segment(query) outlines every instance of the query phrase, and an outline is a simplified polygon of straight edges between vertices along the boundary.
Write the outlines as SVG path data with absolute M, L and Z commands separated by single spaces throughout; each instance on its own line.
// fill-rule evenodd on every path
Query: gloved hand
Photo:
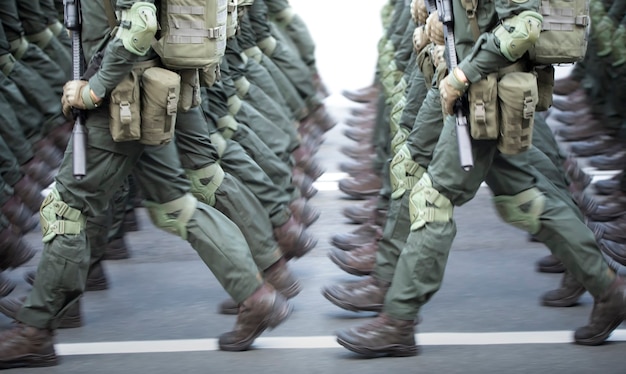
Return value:
M 71 119 L 72 117 L 72 108 L 87 110 L 95 109 L 101 101 L 101 99 L 92 94 L 90 87 L 87 81 L 81 80 L 73 80 L 68 82 L 63 86 L 62 105 L 62 109 L 66 118 Z
M 430 40 L 434 43 L 438 45 L 445 45 L 445 41 L 443 27 L 443 23 L 440 21 L 437 13 L 433 11 L 428 17 L 426 21 L 426 34 Z
M 428 44 L 429 40 L 425 33 L 425 27 L 423 26 L 419 26 L 421 27 L 416 27 L 413 34 L 413 46 L 416 53 L 418 53 Z
M 460 98 L 468 88 L 469 84 L 466 79 L 464 73 L 457 67 L 442 80 L 439 85 L 440 96 L 442 108 L 444 115 L 453 115 L 454 113 L 453 109 L 455 101 Z
M 410 9 L 411 15 L 417 26 L 424 25 L 428 14 L 425 1 L 423 0 L 412 0 L 411 2 Z
M 430 53 L 429 53 L 433 66 L 437 67 L 442 64 L 446 65 L 445 55 L 444 57 L 445 50 L 445 46 L 441 45 L 432 44 L 431 47 Z

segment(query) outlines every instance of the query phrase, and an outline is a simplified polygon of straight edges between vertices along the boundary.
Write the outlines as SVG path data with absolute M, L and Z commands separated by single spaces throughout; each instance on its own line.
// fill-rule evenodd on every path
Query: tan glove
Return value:
M 445 45 L 445 41 L 443 29 L 443 23 L 440 21 L 437 13 L 433 11 L 428 17 L 426 21 L 426 33 L 430 40 L 434 43 L 438 45 Z
M 429 40 L 425 33 L 424 27 L 420 26 L 415 29 L 413 35 L 413 44 L 415 52 L 418 53 L 429 43 Z
M 71 119 L 72 117 L 72 108 L 87 110 L 93 109 L 99 106 L 101 99 L 96 97 L 92 92 L 87 81 L 81 80 L 73 80 L 68 82 L 63 86 L 62 105 L 62 109 L 66 118 Z
M 417 12 L 417 25 L 423 25 L 425 24 L 428 17 L 428 12 L 425 0 L 415 0 L 418 1 Z
M 430 55 L 432 62 L 435 67 L 437 67 L 441 64 L 446 64 L 445 55 L 444 57 L 445 50 L 445 46 L 441 45 L 431 44 Z
M 454 115 L 454 104 L 464 93 L 468 89 L 469 85 L 463 72 L 457 67 L 440 82 L 439 89 L 442 108 L 444 115 Z

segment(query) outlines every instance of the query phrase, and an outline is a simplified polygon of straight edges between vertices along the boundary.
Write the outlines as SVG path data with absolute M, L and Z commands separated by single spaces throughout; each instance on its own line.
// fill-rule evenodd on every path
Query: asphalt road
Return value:
M 229 353 L 216 350 L 216 338 L 234 325 L 235 317 L 216 314 L 217 305 L 228 296 L 188 244 L 153 227 L 143 209 L 138 209 L 142 230 L 127 234 L 133 258 L 105 263 L 111 284 L 110 290 L 86 293 L 82 304 L 85 327 L 58 331 L 56 339 L 61 365 L 40 369 L 14 369 L 13 373 L 79 374 L 140 373 L 161 374 L 184 373 L 363 373 L 602 373 L 626 373 L 626 332 L 623 325 L 613 334 L 612 341 L 600 347 L 581 347 L 571 343 L 574 329 L 585 324 L 593 305 L 591 297 L 587 293 L 578 306 L 562 309 L 542 307 L 537 300 L 542 293 L 559 285 L 560 276 L 536 273 L 534 262 L 549 252 L 540 244 L 528 242 L 526 234 L 501 222 L 493 210 L 489 190 L 483 187 L 472 202 L 457 209 L 458 234 L 451 253 L 444 286 L 422 312 L 417 338 L 422 346 L 420 356 L 407 358 L 362 359 L 335 344 L 333 332 L 338 329 L 359 324 L 371 318 L 374 314 L 346 312 L 329 303 L 319 292 L 323 285 L 356 278 L 342 272 L 326 256 L 331 235 L 356 229 L 340 214 L 343 208 L 356 203 L 336 189 L 336 182 L 341 176 L 336 165 L 347 158 L 338 151 L 339 146 L 352 143 L 341 134 L 347 125 L 341 123 L 328 133 L 318 156 L 327 171 L 317 185 L 320 191 L 310 202 L 322 212 L 321 218 L 310 229 L 319 239 L 319 245 L 306 257 L 290 263 L 305 288 L 293 301 L 295 309 L 290 319 L 278 328 L 263 335 L 249 352 Z M 341 121 L 355 105 L 340 96 L 341 89 L 367 86 L 372 80 L 375 55 L 375 44 L 381 32 L 377 14 L 384 1 L 330 0 L 315 1 L 291 0 L 293 6 L 305 19 L 317 41 L 320 71 L 332 93 L 326 103 L 332 114 Z M 8 274 L 21 284 L 12 297 L 27 292 L 28 286 L 21 280 L 22 273 L 36 266 L 36 258 L 27 265 Z M 39 232 L 26 237 L 36 247 L 41 248 Z M 11 320 L 0 316 L 0 329 L 10 328 Z

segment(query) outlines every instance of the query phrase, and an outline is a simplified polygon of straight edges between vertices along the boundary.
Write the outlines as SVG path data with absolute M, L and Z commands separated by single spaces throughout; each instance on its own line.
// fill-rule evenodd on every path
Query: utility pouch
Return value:
M 500 132 L 500 136 L 498 140 L 498 149 L 504 154 L 516 154 L 524 151 L 530 148 L 531 144 L 535 110 L 538 100 L 537 78 L 533 73 L 521 72 L 513 72 L 503 75 L 497 87 L 499 102 L 501 123 Z
M 109 112 L 110 119 L 109 123 L 109 127 L 112 138 L 115 142 L 122 142 L 139 140 L 141 137 L 141 122 L 140 77 L 138 71 L 133 69 L 113 90 L 110 95 Z
M 499 119 L 498 102 L 498 73 L 492 73 L 485 78 L 478 82 L 471 84 L 468 91 L 470 133 L 472 138 L 478 140 L 490 140 L 497 139 L 500 131 L 499 127 L 500 123 Z
M 433 78 L 435 74 L 435 67 L 432 62 L 430 55 L 430 51 L 431 49 L 427 46 L 420 51 L 416 59 L 418 67 L 423 74 L 425 83 L 427 88 L 431 88 Z
M 551 64 L 546 66 L 535 67 L 535 72 L 537 77 L 538 95 L 538 101 L 536 111 L 539 112 L 548 110 L 552 106 L 554 82 L 554 78 L 555 70 Z
M 199 106 L 201 101 L 199 75 L 198 69 L 185 69 L 178 72 L 181 78 L 180 91 L 180 97 L 178 107 L 181 111 L 185 112 L 195 107 Z
M 146 70 L 142 76 L 142 84 L 143 90 L 141 100 L 142 107 L 141 112 L 142 121 L 140 143 L 148 145 L 156 145 L 168 143 L 174 134 L 176 117 L 180 92 L 181 79 L 179 75 L 171 71 L 157 67 L 153 67 Z

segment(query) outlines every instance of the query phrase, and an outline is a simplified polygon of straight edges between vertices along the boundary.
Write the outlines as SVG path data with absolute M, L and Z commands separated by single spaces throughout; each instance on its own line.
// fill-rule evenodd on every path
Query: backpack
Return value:
M 538 39 L 534 46 L 530 48 L 528 52 L 532 61 L 539 65 L 574 63 L 583 59 L 587 50 L 588 28 L 590 24 L 589 0 L 542 0 L 539 13 L 543 16 L 542 30 Z M 467 12 L 474 37 L 478 39 L 478 24 L 475 16 L 478 0 L 463 0 L 462 3 Z
M 152 46 L 166 67 L 172 69 L 198 69 L 219 63 L 225 52 L 227 33 L 227 22 L 228 0 L 162 0 L 159 9 L 159 17 L 161 29 L 156 41 Z

